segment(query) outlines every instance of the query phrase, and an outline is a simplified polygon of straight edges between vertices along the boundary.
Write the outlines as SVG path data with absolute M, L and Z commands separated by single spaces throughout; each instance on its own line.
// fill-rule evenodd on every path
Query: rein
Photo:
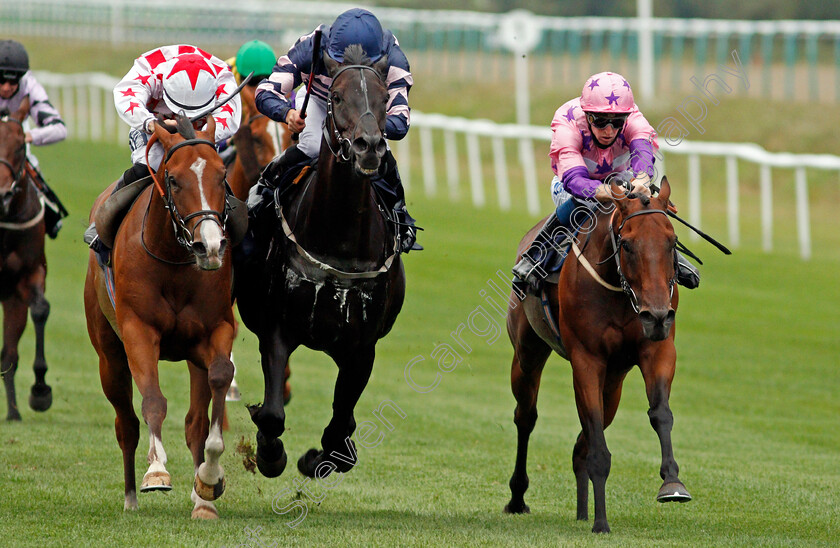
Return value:
M 215 152 L 215 143 L 206 139 L 187 139 L 172 146 L 167 152 L 161 164 L 164 168 L 163 173 L 164 185 L 160 183 L 148 162 L 149 151 L 158 138 L 154 134 L 147 144 L 146 153 L 146 162 L 158 193 L 164 201 L 164 208 L 168 210 L 176 241 L 189 252 L 193 254 L 194 235 L 201 223 L 209 220 L 215 223 L 224 231 L 226 220 L 226 215 L 215 210 L 198 210 L 183 217 L 177 209 L 171 190 L 173 176 L 169 175 L 166 165 L 176 150 L 185 146 L 210 145 Z M 151 253 L 143 241 L 143 247 L 149 255 L 167 264 L 180 265 L 192 264 L 192 262 L 171 262 L 160 258 Z M 197 217 L 201 217 L 191 231 L 187 226 L 186 223 Z M 143 233 L 145 230 L 145 223 L 149 208 L 147 208 L 143 223 Z M 198 181 L 199 186 L 202 181 Z M 151 207 L 151 197 L 149 205 Z
M 342 136 L 337 127 L 331 94 L 329 93 L 340 75 L 346 71 L 352 69 L 358 69 L 362 76 L 364 70 L 372 71 L 381 83 L 382 79 L 378 71 L 371 66 L 367 65 L 349 65 L 340 68 L 335 74 L 328 90 L 327 107 L 327 119 L 332 127 L 332 134 L 331 136 L 325 123 L 323 127 L 323 134 L 328 147 L 333 156 L 340 162 L 346 162 L 351 159 L 350 154 L 352 143 L 350 139 Z M 363 117 L 369 115 L 375 117 L 371 110 L 369 101 L 367 83 L 363 76 L 360 79 L 362 90 L 364 94 L 366 106 L 366 110 L 359 118 L 356 123 L 356 128 Z M 332 143 L 333 137 L 338 145 L 338 151 L 334 150 Z

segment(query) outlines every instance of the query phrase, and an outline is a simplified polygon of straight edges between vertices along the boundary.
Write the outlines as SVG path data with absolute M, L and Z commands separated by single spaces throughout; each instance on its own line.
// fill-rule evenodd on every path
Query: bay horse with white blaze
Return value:
M 28 114 L 30 106 L 29 99 L 25 99 L 17 111 L 0 113 L 0 298 L 3 308 L 3 344 L 0 367 L 4 382 L 7 401 L 7 420 L 22 420 L 17 405 L 14 381 L 19 359 L 18 345 L 27 323 L 27 310 L 30 311 L 35 329 L 35 358 L 33 367 L 36 381 L 31 389 L 29 404 L 35 411 L 46 411 L 52 404 L 52 389 L 45 382 L 47 366 L 44 354 L 44 328 L 51 308 L 45 296 L 45 284 L 47 269 L 44 245 L 45 228 L 43 219 L 45 206 L 26 170 L 26 147 L 23 121 Z
M 125 486 L 125 509 L 137 509 L 134 461 L 139 435 L 139 423 L 132 404 L 132 379 L 142 398 L 142 415 L 149 428 L 148 467 L 140 491 L 171 490 L 171 480 L 165 466 L 167 458 L 162 442 L 161 429 L 168 405 L 158 385 L 158 360 L 187 361 L 190 375 L 190 405 L 185 423 L 186 441 L 194 459 L 195 475 L 192 494 L 194 518 L 215 518 L 219 515 L 212 502 L 222 494 L 225 483 L 220 458 L 223 451 L 222 424 L 226 394 L 234 372 L 229 358 L 235 330 L 231 302 L 231 267 L 225 229 L 225 169 L 214 145 L 214 119 L 208 115 L 206 131 L 196 132 L 185 115 L 178 116 L 178 132 L 172 134 L 158 123 L 148 146 L 160 141 L 166 154 L 152 184 L 139 195 L 117 231 L 112 252 L 113 278 L 98 265 L 95 253 L 90 253 L 84 297 L 89 336 L 98 354 L 102 387 L 116 412 L 116 435 L 123 454 Z M 94 205 L 90 219 L 111 193 L 110 187 L 101 194 Z
M 251 407 L 252 419 L 257 426 L 257 465 L 265 477 L 280 476 L 288 460 L 280 437 L 286 427 L 283 399 L 284 367 L 290 354 L 300 345 L 326 352 L 338 365 L 333 404 L 333 415 L 321 438 L 322 449 L 311 449 L 298 460 L 298 469 L 307 477 L 323 477 L 336 470 L 346 473 L 355 463 L 355 449 L 350 437 L 355 429 L 354 408 L 368 382 L 373 366 L 376 342 L 390 331 L 404 301 L 405 279 L 403 266 L 396 248 L 395 231 L 380 208 L 371 182 L 387 149 L 384 137 L 388 92 L 385 85 L 387 57 L 372 65 L 359 45 L 348 46 L 341 66 L 326 56 L 324 60 L 333 82 L 328 92 L 327 112 L 316 175 L 300 189 L 281 198 L 279 222 L 272 239 L 267 261 L 250 271 L 237 267 L 235 292 L 242 321 L 258 336 L 265 382 L 264 404 Z
M 656 500 L 685 502 L 692 499 L 678 477 L 679 468 L 673 456 L 671 437 L 673 416 L 668 403 L 676 362 L 674 321 L 679 298 L 676 282 L 676 235 L 666 213 L 671 189 L 665 178 L 658 197 L 627 195 L 613 184 L 612 209 L 595 213 L 581 228 L 587 242 L 579 247 L 575 241 L 556 282 L 545 281 L 541 298 L 530 294 L 517 306 L 508 309 L 507 328 L 514 350 L 511 375 L 512 390 L 517 402 L 514 419 L 518 434 L 516 465 L 510 481 L 512 496 L 504 511 L 511 513 L 529 513 L 523 497 L 529 483 L 526 468 L 528 442 L 537 418 L 536 403 L 543 366 L 553 350 L 571 362 L 576 403 L 582 428 L 573 450 L 572 462 L 577 484 L 577 520 L 588 520 L 589 481 L 593 485 L 595 516 L 593 532 L 610 532 L 606 516 L 605 489 L 611 461 L 603 430 L 614 420 L 625 376 L 635 364 L 640 366 L 650 407 L 648 414 L 661 446 L 660 476 L 664 479 Z M 517 260 L 532 242 L 543 222 L 530 230 L 520 243 Z

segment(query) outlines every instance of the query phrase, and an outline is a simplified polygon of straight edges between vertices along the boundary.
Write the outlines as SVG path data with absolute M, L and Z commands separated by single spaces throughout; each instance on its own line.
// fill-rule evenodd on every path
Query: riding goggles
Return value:
M 598 129 L 603 129 L 610 125 L 611 125 L 617 130 L 622 130 L 628 116 L 627 115 L 623 115 L 608 117 L 601 116 L 594 113 L 587 113 L 586 116 L 589 124 Z
M 7 83 L 14 85 L 18 85 L 23 75 L 22 73 L 16 72 L 0 72 L 0 85 Z

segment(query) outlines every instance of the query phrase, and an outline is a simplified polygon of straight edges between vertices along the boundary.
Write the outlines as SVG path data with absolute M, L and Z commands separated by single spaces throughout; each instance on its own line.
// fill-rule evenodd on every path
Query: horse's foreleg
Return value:
M 0 371 L 3 377 L 7 399 L 7 421 L 22 420 L 17 405 L 14 378 L 17 370 L 19 358 L 18 345 L 26 324 L 27 305 L 15 295 L 3 302 L 4 317 L 3 322 L 3 347 L 0 353 Z
M 266 477 L 278 477 L 283 471 L 287 463 L 287 456 L 282 442 L 279 438 L 285 430 L 285 416 L 283 390 L 285 384 L 284 369 L 293 348 L 280 339 L 279 326 L 258 336 L 265 387 L 263 406 L 255 405 L 249 407 L 252 420 L 258 427 L 256 460 L 259 471 Z
M 149 446 L 148 459 L 149 467 L 142 480 L 140 491 L 172 490 L 171 478 L 166 468 L 167 457 L 162 441 L 162 425 L 167 412 L 167 401 L 159 388 L 158 365 L 160 350 L 160 338 L 158 332 L 138 320 L 121 322 L 121 330 L 131 373 L 142 399 L 141 412 L 149 430 Z
M 232 346 L 234 329 L 232 324 L 225 323 L 214 332 L 211 341 L 215 356 L 209 362 L 207 368 L 207 383 L 204 390 L 212 395 L 212 404 L 209 431 L 204 445 L 205 461 L 200 466 L 195 477 L 195 490 L 199 497 L 208 501 L 215 500 L 221 496 L 225 489 L 224 470 L 220 463 L 220 458 L 224 450 L 224 445 L 222 433 L 222 426 L 225 410 L 225 397 L 232 381 L 234 372 L 234 367 L 228 357 Z M 206 409 L 206 402 L 202 408 Z
M 592 483 L 595 515 L 592 531 L 597 533 L 610 531 L 606 516 L 605 493 L 605 485 L 610 472 L 611 458 L 604 435 L 605 418 L 603 396 L 603 377 L 606 365 L 594 357 L 579 353 L 571 355 L 575 394 L 578 412 L 583 431 L 583 436 L 588 442 L 586 461 L 586 470 Z M 578 512 L 580 516 L 580 506 Z
M 45 331 L 45 325 L 50 312 L 50 305 L 44 295 L 43 285 L 34 288 L 32 293 L 33 297 L 29 307 L 35 331 L 35 358 L 33 366 L 35 381 L 31 389 L 29 401 L 30 407 L 36 411 L 45 411 L 50 408 L 52 401 L 52 395 L 51 388 L 45 381 L 47 366 L 44 349 Z
M 589 444 L 582 430 L 577 439 L 572 453 L 572 464 L 577 486 L 577 520 L 588 521 L 588 494 L 590 478 L 587 467 Z M 604 428 L 608 427 L 612 422 L 616 414 L 621 395 L 623 381 L 627 372 L 616 375 L 612 375 L 607 377 L 604 389 Z
M 356 427 L 354 409 L 369 379 L 374 364 L 375 348 L 372 344 L 369 348 L 348 349 L 340 355 L 333 356 L 339 369 L 334 391 L 333 416 L 324 431 L 321 440 L 322 450 L 311 449 L 298 460 L 298 470 L 307 477 L 316 477 L 322 478 L 337 470 L 342 473 L 347 472 L 357 463 L 357 453 L 351 437 Z
M 511 383 L 512 391 L 517 403 L 514 415 L 514 421 L 517 428 L 517 449 L 515 467 L 509 483 L 512 498 L 504 508 L 505 513 L 530 513 L 530 508 L 524 503 L 524 495 L 529 486 L 529 479 L 527 473 L 527 454 L 529 439 L 538 417 L 536 405 L 543 367 L 551 351 L 547 345 L 533 345 L 530 349 L 524 345 L 516 345 L 511 368 Z
M 194 472 L 196 479 L 191 494 L 191 498 L 195 505 L 192 511 L 192 518 L 197 519 L 214 519 L 219 516 L 214 504 L 201 498 L 196 491 L 198 469 L 204 462 L 204 451 L 209 432 L 209 421 L 207 413 L 211 398 L 207 370 L 197 366 L 193 362 L 187 361 L 190 375 L 190 407 L 185 419 L 185 438 L 194 460 Z
M 663 483 L 656 498 L 660 502 L 686 502 L 691 500 L 691 496 L 678 477 L 679 467 L 673 455 L 671 435 L 673 424 L 673 415 L 669 405 L 669 399 L 676 361 L 676 351 L 671 339 L 656 345 L 656 349 L 643 354 L 640 365 L 645 383 L 649 406 L 648 415 L 652 426 L 659 437 L 661 449 L 661 462 L 660 473 Z

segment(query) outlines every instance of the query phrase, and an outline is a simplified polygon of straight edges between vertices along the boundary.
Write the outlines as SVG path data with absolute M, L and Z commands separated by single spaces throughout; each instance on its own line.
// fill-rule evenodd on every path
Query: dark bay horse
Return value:
M 389 333 L 404 301 L 405 277 L 400 257 L 395 252 L 395 233 L 377 204 L 370 178 L 375 176 L 387 147 L 384 141 L 387 58 L 372 65 L 358 45 L 348 47 L 341 65 L 324 58 L 333 81 L 328 96 L 327 114 L 315 179 L 285 199 L 265 265 L 249 273 L 237 267 L 235 292 L 242 320 L 258 336 L 265 382 L 264 404 L 251 407 L 252 419 L 257 426 L 257 464 L 262 474 L 268 477 L 280 476 L 286 465 L 286 452 L 279 437 L 285 430 L 285 414 L 283 402 L 284 367 L 290 354 L 300 345 L 326 352 L 338 365 L 332 417 L 321 438 L 322 449 L 311 449 L 298 460 L 298 468 L 307 477 L 323 477 L 336 470 L 346 473 L 355 463 L 355 449 L 350 437 L 355 429 L 354 408 L 371 375 L 377 340 Z
M 158 360 L 187 361 L 190 377 L 190 405 L 185 426 L 187 444 L 192 453 L 195 470 L 192 518 L 218 518 L 213 502 L 224 491 L 224 472 L 219 461 L 224 448 L 221 428 L 227 391 L 234 373 L 229 357 L 235 332 L 231 301 L 231 267 L 225 229 L 225 170 L 213 143 L 215 123 L 209 116 L 205 132 L 195 132 L 185 116 L 178 119 L 178 133 L 171 134 L 159 124 L 149 144 L 160 141 L 166 154 L 152 184 L 137 199 L 117 232 L 112 253 L 113 278 L 109 279 L 91 251 L 84 294 L 89 336 L 100 360 L 100 374 L 103 390 L 116 411 L 116 435 L 123 454 L 125 489 L 125 509 L 137 509 L 134 461 L 139 435 L 139 423 L 132 404 L 132 380 L 142 396 L 142 413 L 150 434 L 149 467 L 143 479 L 140 492 L 171 489 L 171 480 L 165 466 L 167 459 L 160 430 L 168 407 L 158 383 Z M 111 191 L 108 187 L 97 200 L 91 213 L 91 220 Z M 113 289 L 113 302 L 108 294 L 108 285 Z M 212 402 L 210 421 L 207 415 Z
M 635 364 L 641 368 L 650 407 L 647 415 L 660 440 L 662 485 L 656 500 L 685 502 L 692 499 L 678 477 L 679 469 L 673 455 L 671 439 L 673 416 L 668 403 L 676 362 L 674 320 L 679 298 L 676 284 L 676 235 L 665 212 L 671 190 L 666 178 L 657 197 L 626 195 L 613 184 L 613 210 L 595 215 L 580 229 L 587 242 L 571 249 L 556 283 L 546 281 L 542 299 L 529 294 L 519 305 L 508 309 L 507 328 L 514 350 L 511 375 L 512 390 L 517 402 L 514 419 L 518 434 L 516 465 L 510 481 L 512 496 L 504 511 L 511 513 L 530 512 L 523 499 L 529 483 L 526 467 L 528 441 L 537 419 L 536 402 L 543 368 L 553 349 L 571 362 L 576 402 L 582 429 L 573 448 L 572 462 L 577 484 L 577 519 L 588 520 L 589 481 L 593 486 L 595 509 L 593 532 L 610 532 L 606 517 L 605 488 L 611 461 L 603 430 L 614 420 L 625 376 Z M 520 243 L 517 260 L 532 242 L 542 222 L 530 230 Z
M 44 354 L 44 328 L 51 308 L 45 296 L 45 284 L 47 268 L 44 246 L 44 204 L 26 170 L 26 154 L 25 135 L 22 123 L 30 111 L 29 99 L 25 99 L 18 110 L 13 113 L 0 112 L 0 298 L 3 308 L 3 344 L 0 367 L 4 382 L 8 408 L 6 420 L 21 420 L 17 405 L 14 381 L 19 359 L 18 345 L 27 323 L 27 310 L 30 311 L 35 328 L 36 354 L 33 367 L 36 381 L 31 389 L 29 404 L 35 411 L 46 411 L 52 404 L 51 387 L 44 382 L 47 366 Z

